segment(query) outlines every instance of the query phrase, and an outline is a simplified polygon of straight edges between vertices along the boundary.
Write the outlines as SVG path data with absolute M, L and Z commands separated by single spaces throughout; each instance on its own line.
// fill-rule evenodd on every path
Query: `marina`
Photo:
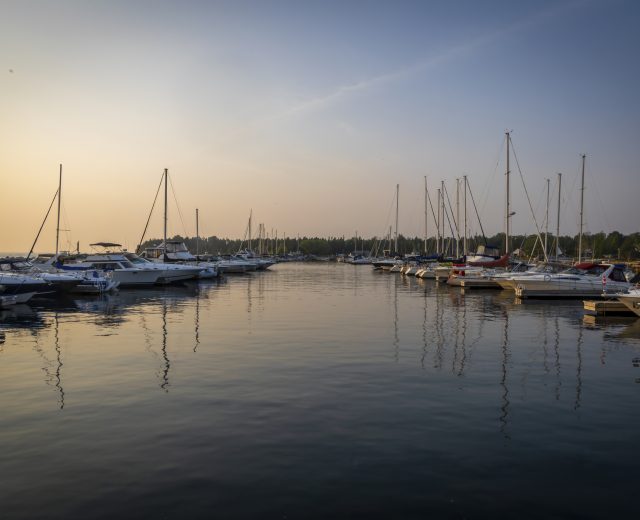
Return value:
M 526 2 L 218 0 L 107 2 L 22 0 L 3 3 L 0 31 L 2 69 L 0 199 L 0 520 L 227 520 L 635 519 L 640 455 L 640 220 L 638 193 L 640 2 L 569 0 Z
M 493 514 L 534 518 L 553 515 L 586 517 L 606 515 L 626 517 L 636 509 L 627 498 L 635 490 L 636 444 L 640 415 L 635 403 L 640 379 L 640 318 L 583 317 L 582 301 L 520 301 L 507 291 L 466 291 L 444 284 L 362 266 L 327 262 L 278 264 L 263 272 L 154 288 L 123 289 L 103 296 L 44 300 L 0 310 L 0 407 L 3 411 L 0 502 L 10 518 L 111 518 L 131 515 L 206 518 L 213 509 L 222 517 L 330 517 L 334 514 L 417 517 L 426 505 L 437 516 L 471 517 Z

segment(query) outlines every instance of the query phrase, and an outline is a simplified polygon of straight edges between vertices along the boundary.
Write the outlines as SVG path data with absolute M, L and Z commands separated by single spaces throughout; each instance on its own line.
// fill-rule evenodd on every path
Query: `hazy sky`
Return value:
M 640 183 L 638 149 L 640 142 L 640 3 L 633 1 L 335 1 L 124 2 L 0 0 L 0 251 L 28 250 L 57 187 L 59 163 L 63 164 L 63 248 L 79 240 L 84 251 L 93 241 L 117 241 L 134 248 L 140 236 L 164 167 L 169 168 L 182 216 L 171 201 L 169 233 L 195 234 L 195 208 L 199 208 L 201 235 L 242 237 L 251 208 L 257 222 L 290 235 L 382 235 L 388 227 L 396 183 L 400 184 L 400 232 L 411 236 L 424 234 L 424 175 L 433 194 L 443 179 L 451 197 L 455 198 L 455 178 L 467 174 L 486 230 L 491 234 L 504 228 L 504 131 L 509 129 L 532 203 L 540 218 L 544 212 L 546 179 L 552 178 L 552 228 L 556 213 L 556 172 L 563 172 L 561 233 L 575 234 L 578 227 L 580 153 L 587 153 L 585 230 L 638 232 Z M 532 232 L 534 228 L 518 170 L 512 158 L 513 232 Z M 55 218 L 50 218 L 37 250 L 52 250 L 55 239 Z M 150 225 L 151 236 L 162 236 L 162 218 L 158 207 Z

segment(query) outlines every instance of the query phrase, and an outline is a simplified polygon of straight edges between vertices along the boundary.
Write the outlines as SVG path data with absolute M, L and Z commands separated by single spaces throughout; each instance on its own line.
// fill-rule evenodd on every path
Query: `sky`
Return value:
M 550 178 L 550 229 L 556 229 L 558 172 L 562 173 L 560 234 L 578 233 L 581 154 L 586 153 L 584 231 L 639 232 L 640 66 L 640 4 L 632 0 L 510 1 L 179 1 L 0 1 L 0 251 L 28 251 L 57 188 L 59 165 L 63 165 L 61 248 L 88 250 L 90 242 L 114 241 L 133 249 L 141 237 L 164 167 L 170 174 L 169 234 L 195 235 L 195 209 L 199 208 L 201 236 L 243 237 L 249 216 L 280 236 L 382 236 L 395 221 L 393 201 L 399 183 L 399 233 L 411 236 L 424 235 L 424 181 L 434 201 L 442 180 L 455 209 L 456 179 L 466 175 L 487 235 L 505 229 L 505 131 L 512 136 L 511 177 L 512 232 L 522 234 L 544 228 L 547 182 Z M 55 205 L 35 250 L 50 251 L 55 247 Z M 159 200 L 146 237 L 162 237 L 162 205 Z M 471 233 L 480 231 L 472 207 L 468 207 Z M 428 235 L 436 233 L 429 209 Z

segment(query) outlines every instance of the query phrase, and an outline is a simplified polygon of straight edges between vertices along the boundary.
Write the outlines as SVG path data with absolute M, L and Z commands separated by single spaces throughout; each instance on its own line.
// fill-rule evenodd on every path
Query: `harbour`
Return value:
M 640 414 L 640 236 L 638 144 L 640 136 L 639 2 L 570 0 L 526 2 L 215 0 L 104 2 L 22 0 L 3 3 L 0 25 L 1 96 L 0 153 L 0 520 L 223 520 L 624 519 L 637 517 Z
M 0 311 L 0 327 L 5 337 L 0 347 L 0 408 L 3 412 L 0 503 L 9 518 L 109 518 L 127 516 L 209 517 L 212 510 L 222 517 L 301 517 L 354 516 L 419 518 L 425 509 L 445 517 L 519 516 L 529 518 L 553 515 L 582 517 L 627 516 L 636 509 L 628 499 L 635 487 L 636 443 L 640 415 L 635 403 L 640 382 L 640 319 L 583 317 L 582 301 L 519 300 L 505 291 L 464 290 L 441 283 L 350 264 L 291 262 L 236 277 L 148 289 L 125 289 L 99 297 L 78 297 L 48 303 L 42 300 Z

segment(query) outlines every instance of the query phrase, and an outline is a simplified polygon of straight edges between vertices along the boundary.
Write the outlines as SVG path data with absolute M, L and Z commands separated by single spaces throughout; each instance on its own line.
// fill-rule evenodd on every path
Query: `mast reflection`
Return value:
M 582 380 L 582 354 L 583 332 L 582 324 L 580 324 L 578 331 L 577 349 L 576 356 L 577 354 L 576 375 L 576 393 L 574 407 L 574 411 L 581 407 Z
M 196 352 L 198 347 L 200 343 L 199 336 L 199 322 L 200 300 L 200 291 L 198 290 L 196 294 L 195 315 L 194 333 L 195 337 L 195 341 L 193 349 L 193 352 Z
M 556 378 L 556 382 L 555 397 L 558 402 L 560 399 L 560 391 L 562 383 L 561 380 L 560 348 L 560 334 L 559 319 L 557 314 L 554 321 L 554 348 L 555 358 Z
M 394 358 L 397 363 L 399 360 L 399 341 L 398 318 L 398 279 L 399 278 L 395 277 L 394 290 L 394 339 L 393 343 L 394 347 Z
M 169 379 L 170 361 L 167 352 L 167 322 L 166 318 L 167 312 L 167 304 L 165 299 L 163 299 L 162 304 L 162 346 L 161 348 L 164 365 L 161 376 L 162 380 L 160 387 L 168 394 L 169 383 Z
M 62 385 L 61 372 L 63 364 L 61 358 L 61 352 L 59 338 L 59 324 L 58 313 L 56 312 L 54 316 L 55 320 L 54 336 L 55 340 L 55 348 L 57 355 L 57 361 L 55 385 L 59 393 L 59 397 L 60 409 L 64 409 L 64 400 L 65 394 Z
M 500 385 L 502 388 L 502 400 L 500 421 L 501 425 L 500 430 L 506 440 L 510 440 L 510 436 L 507 431 L 509 411 L 510 402 L 509 399 L 509 389 L 507 383 L 507 371 L 509 360 L 509 316 L 508 312 L 504 312 L 504 326 L 502 348 L 502 356 L 501 369 L 502 375 Z
M 422 328 L 423 336 L 423 345 L 421 359 L 421 366 L 424 371 L 425 368 L 425 359 L 428 351 L 427 328 L 428 306 L 428 301 L 429 299 L 427 291 L 426 286 L 424 286 L 423 299 L 424 297 L 424 312 Z M 424 283 L 424 281 L 420 278 L 420 282 Z

